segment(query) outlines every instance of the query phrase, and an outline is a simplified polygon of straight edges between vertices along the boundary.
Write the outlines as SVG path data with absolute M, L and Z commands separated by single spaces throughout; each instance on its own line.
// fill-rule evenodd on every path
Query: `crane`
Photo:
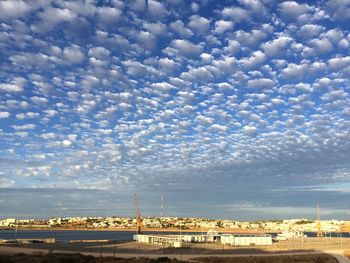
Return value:
M 320 215 L 320 208 L 318 203 L 317 205 L 317 237 L 323 237 L 323 233 L 321 228 Z
M 138 202 L 138 197 L 137 193 L 135 193 L 134 198 L 135 213 L 136 217 L 136 232 L 137 234 L 141 234 L 142 223 L 142 219 L 141 215 L 139 211 Z

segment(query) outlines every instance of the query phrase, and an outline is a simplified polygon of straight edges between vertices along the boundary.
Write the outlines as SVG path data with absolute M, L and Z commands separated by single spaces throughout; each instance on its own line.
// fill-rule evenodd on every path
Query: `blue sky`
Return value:
M 236 1 L 135 0 L 125 1 L 29 1 L 0 1 L 0 216 L 35 217 L 86 215 L 133 215 L 133 193 L 138 192 L 141 214 L 160 215 L 160 195 L 164 198 L 164 215 L 193 216 L 254 220 L 271 218 L 316 217 L 316 203 L 320 204 L 323 218 L 349 218 L 350 178 L 350 120 L 349 87 L 350 65 L 349 42 L 350 4 L 349 0 L 303 1 L 240 0 Z

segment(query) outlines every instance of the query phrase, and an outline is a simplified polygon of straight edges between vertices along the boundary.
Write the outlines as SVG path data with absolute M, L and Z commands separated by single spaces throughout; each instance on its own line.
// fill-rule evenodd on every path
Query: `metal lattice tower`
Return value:
M 142 224 L 142 219 L 141 215 L 139 211 L 138 202 L 138 196 L 136 192 L 134 195 L 134 196 L 135 216 L 136 214 L 136 232 L 137 234 L 141 234 Z
M 163 217 L 164 207 L 163 203 L 164 201 L 162 194 L 160 197 L 160 203 L 161 201 L 160 206 L 161 211 L 160 212 L 160 216 Z

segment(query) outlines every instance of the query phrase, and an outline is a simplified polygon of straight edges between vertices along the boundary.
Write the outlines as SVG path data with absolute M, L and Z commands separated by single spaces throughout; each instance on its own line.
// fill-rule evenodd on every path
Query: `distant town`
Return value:
M 202 231 L 212 229 L 237 232 L 241 231 L 246 232 L 256 231 L 269 232 L 294 231 L 311 232 L 317 232 L 317 221 L 306 219 L 273 220 L 267 221 L 239 221 L 223 219 L 186 218 L 174 217 L 144 217 L 142 224 L 143 229 L 150 230 L 175 230 Z M 132 230 L 136 227 L 137 221 L 135 217 L 61 217 L 46 219 L 16 219 L 14 218 L 0 219 L 0 226 L 2 229 L 7 228 L 30 229 L 89 229 Z M 322 232 L 350 232 L 350 220 L 321 220 Z

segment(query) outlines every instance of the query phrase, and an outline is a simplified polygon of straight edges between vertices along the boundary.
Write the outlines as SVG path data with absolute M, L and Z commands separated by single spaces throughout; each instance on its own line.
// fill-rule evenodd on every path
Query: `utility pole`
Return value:
M 180 259 L 182 262 L 182 250 L 183 242 L 182 239 L 183 241 L 182 236 L 182 222 L 180 222 Z
M 114 245 L 113 257 L 114 261 L 115 263 L 116 261 L 116 245 Z
M 317 205 L 317 237 L 323 237 L 323 233 L 321 228 L 320 215 L 320 208 L 318 203 Z
M 100 263 L 102 263 L 102 243 L 100 246 Z

